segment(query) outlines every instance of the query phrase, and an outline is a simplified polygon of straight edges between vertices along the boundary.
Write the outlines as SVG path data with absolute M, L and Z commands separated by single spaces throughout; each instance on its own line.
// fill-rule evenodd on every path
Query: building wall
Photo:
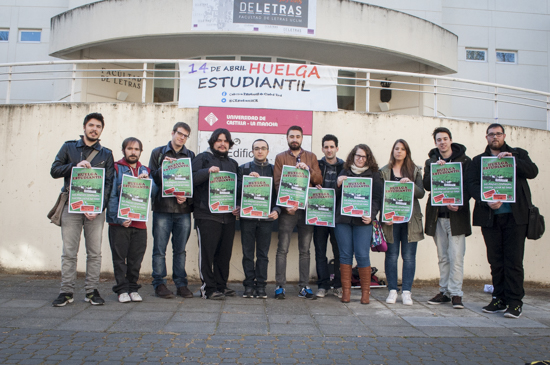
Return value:
M 141 161 L 147 165 L 152 148 L 168 143 L 171 129 L 177 121 L 184 121 L 193 128 L 188 148 L 197 151 L 197 109 L 178 109 L 176 105 L 150 104 L 79 103 L 70 104 L 0 105 L 0 159 L 3 171 L 0 198 L 0 231 L 2 235 L 0 242 L 0 268 L 13 272 L 22 271 L 59 271 L 62 242 L 59 228 L 49 223 L 46 215 L 57 197 L 63 182 L 51 178 L 49 172 L 55 156 L 64 141 L 77 138 L 81 134 L 83 117 L 90 112 L 100 111 L 107 119 L 101 143 L 114 151 L 115 159 L 121 158 L 120 146 L 123 139 L 130 136 L 140 138 L 144 145 Z M 423 166 L 429 150 L 434 147 L 431 133 L 436 126 L 447 126 L 453 133 L 454 141 L 465 144 L 471 157 L 482 152 L 487 144 L 484 138 L 486 124 L 415 116 L 342 112 L 317 112 L 313 113 L 313 151 L 321 158 L 321 138 L 328 133 L 336 134 L 340 140 L 339 157 L 344 158 L 355 144 L 366 143 L 371 147 L 381 167 L 386 164 L 394 141 L 398 138 L 405 138 L 411 146 L 413 161 Z M 550 161 L 545 157 L 550 139 L 550 132 L 518 127 L 508 127 L 507 142 L 512 146 L 526 148 L 539 168 L 539 176 L 530 182 L 534 200 L 543 215 L 550 216 L 550 197 L 546 183 L 550 178 Z M 525 280 L 549 283 L 550 236 L 548 232 L 540 241 L 527 241 L 525 256 Z M 474 227 L 472 236 L 468 237 L 465 261 L 465 278 L 490 280 L 490 272 L 486 259 L 485 248 L 479 227 Z M 437 254 L 433 238 L 427 237 L 419 245 L 417 257 L 417 279 L 438 278 Z M 198 280 L 198 251 L 196 234 L 193 230 L 187 246 L 187 270 L 191 279 Z M 234 241 L 230 280 L 239 281 L 243 279 L 241 261 L 242 257 L 239 232 Z M 295 282 L 298 278 L 298 261 L 297 238 L 293 237 L 288 258 L 288 279 Z M 102 251 L 102 272 L 112 272 L 111 256 L 105 227 Z M 142 267 L 142 274 L 151 273 L 151 248 L 153 243 L 150 224 L 148 246 Z M 269 280 L 273 280 L 277 236 L 274 232 L 270 252 Z M 371 253 L 372 265 L 378 267 L 383 275 L 384 253 Z M 85 271 L 85 251 L 83 247 L 79 254 L 78 271 Z M 315 276 L 314 250 L 311 246 L 311 278 Z M 168 249 L 167 260 L 170 269 L 171 253 Z M 424 209 L 428 195 L 420 204 Z

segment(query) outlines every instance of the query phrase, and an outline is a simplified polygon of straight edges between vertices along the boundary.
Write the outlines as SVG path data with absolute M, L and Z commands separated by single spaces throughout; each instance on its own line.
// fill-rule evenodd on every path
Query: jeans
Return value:
M 335 230 L 340 252 L 340 263 L 347 265 L 353 265 L 353 257 L 354 253 L 359 268 L 370 267 L 370 246 L 372 238 L 372 225 L 336 224 Z
M 155 289 L 162 284 L 166 284 L 167 269 L 166 268 L 166 251 L 170 235 L 172 235 L 173 265 L 173 279 L 177 287 L 188 286 L 187 274 L 185 270 L 186 254 L 185 247 L 191 232 L 191 223 L 190 214 L 163 213 L 159 212 L 153 212 L 153 236 L 154 240 L 153 247 L 152 269 L 153 285 Z
M 62 278 L 60 293 L 74 293 L 76 277 L 77 277 L 77 256 L 79 248 L 82 231 L 84 229 L 85 245 L 87 255 L 86 260 L 86 270 L 85 289 L 87 294 L 98 288 L 101 266 L 101 254 L 102 236 L 105 219 L 105 211 L 100 214 L 93 220 L 88 220 L 84 214 L 72 213 L 68 213 L 68 205 L 66 205 L 63 211 L 61 221 L 61 230 L 63 243 L 62 260 L 62 266 L 61 270 Z
M 268 265 L 269 261 L 268 256 L 271 239 L 273 221 L 266 221 L 247 219 L 240 219 L 241 231 L 241 238 L 243 254 L 242 264 L 245 277 L 243 284 L 246 287 L 252 287 L 256 286 L 266 288 Z M 254 265 L 254 258 L 256 250 L 256 262 Z
M 111 225 L 109 228 L 109 238 L 112 255 L 114 274 L 116 281 L 116 285 L 112 288 L 114 292 L 118 294 L 136 292 L 142 286 L 137 283 L 142 262 L 146 250 L 147 242 L 147 229 L 139 229 L 132 227 L 125 227 L 117 225 Z
M 327 256 L 327 243 L 329 236 L 334 257 L 334 279 L 333 284 L 334 288 L 341 288 L 340 263 L 340 256 L 339 249 L 335 233 L 335 229 L 330 227 L 325 227 L 315 226 L 314 231 L 313 240 L 315 249 L 316 269 L 318 278 L 317 283 L 319 289 L 330 289 L 330 277 Z
M 463 281 L 463 272 L 465 249 L 465 235 L 452 236 L 451 231 L 450 218 L 438 218 L 436 228 L 434 239 L 437 248 L 439 269 L 440 273 L 440 279 L 439 284 L 441 293 L 449 297 L 456 296 L 463 297 L 462 287 Z
M 517 225 L 512 213 L 494 215 L 494 220 L 493 227 L 481 227 L 487 250 L 487 256 L 491 269 L 492 282 L 494 287 L 493 297 L 503 300 L 508 306 L 523 305 L 522 300 L 525 294 L 523 285 L 524 277 L 523 263 L 527 225 Z
M 310 246 L 313 234 L 313 226 L 305 225 L 305 210 L 298 209 L 294 215 L 290 215 L 283 211 L 279 219 L 279 238 L 276 256 L 276 284 L 283 287 L 286 283 L 286 274 L 287 258 L 292 232 L 294 227 L 298 227 L 299 270 L 299 286 L 304 286 L 308 285 L 309 279 L 310 257 Z
M 397 265 L 400 249 L 401 247 L 401 256 L 403 260 L 402 277 L 402 291 L 411 291 L 412 285 L 414 280 L 416 261 L 417 242 L 408 242 L 408 223 L 393 224 L 393 231 L 394 243 L 388 243 L 388 249 L 385 258 L 385 271 L 388 284 L 388 290 L 397 290 L 398 265 Z

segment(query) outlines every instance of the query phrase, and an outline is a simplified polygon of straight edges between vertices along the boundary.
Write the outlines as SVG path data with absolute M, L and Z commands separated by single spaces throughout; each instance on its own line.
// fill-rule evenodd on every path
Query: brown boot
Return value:
M 342 297 L 341 302 L 344 303 L 348 303 L 350 302 L 351 292 L 351 285 L 352 269 L 352 265 L 340 264 L 341 279 L 342 285 Z
M 361 298 L 361 304 L 369 304 L 370 302 L 370 294 L 371 272 L 371 267 L 369 266 L 370 267 L 358 268 L 360 278 L 362 295 Z

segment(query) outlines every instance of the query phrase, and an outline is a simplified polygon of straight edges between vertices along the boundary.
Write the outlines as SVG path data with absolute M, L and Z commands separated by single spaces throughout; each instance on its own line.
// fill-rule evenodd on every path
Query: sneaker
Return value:
M 232 297 L 236 296 L 236 291 L 232 289 L 228 288 L 226 288 L 223 290 L 223 294 L 227 297 Z
M 123 293 L 119 295 L 118 296 L 118 301 L 121 303 L 127 303 L 132 301 L 131 298 L 128 293 Z
M 254 296 L 254 288 L 252 287 L 245 287 L 244 293 L 243 294 L 243 298 L 253 298 Z
M 398 295 L 396 290 L 390 290 L 387 298 L 386 301 L 387 304 L 395 304 L 397 299 L 397 297 Z
M 451 302 L 451 299 L 447 296 L 440 292 L 436 296 L 431 299 L 427 301 L 428 304 L 437 305 Z
M 161 298 L 165 299 L 169 299 L 174 298 L 174 296 L 173 292 L 168 289 L 165 284 L 161 284 L 155 288 L 155 295 Z
M 494 298 L 493 298 L 490 304 L 482 308 L 482 311 L 486 313 L 492 313 L 505 312 L 506 310 L 506 306 L 500 299 Z
M 206 295 L 206 299 L 217 300 L 224 300 L 225 298 L 225 294 L 219 291 L 215 291 L 215 292 Z
M 263 299 L 267 299 L 267 294 L 264 287 L 257 287 L 256 290 L 256 298 Z
M 308 299 L 316 299 L 310 287 L 308 286 L 304 286 L 306 287 L 302 287 L 298 295 L 298 297 Z
M 342 297 L 342 288 L 335 288 L 333 291 L 333 295 L 339 298 L 340 300 Z
M 74 299 L 73 298 L 73 293 L 60 293 L 58 297 L 52 302 L 52 306 L 56 307 L 60 307 L 64 306 L 69 303 L 73 303 Z
M 409 291 L 403 291 L 402 294 L 402 301 L 403 305 L 413 306 L 413 301 L 411 297 L 411 292 Z
M 323 288 L 322 288 L 318 289 L 318 290 L 316 294 L 316 297 L 320 298 L 324 298 L 326 296 L 327 292 L 327 290 Z
M 177 295 L 184 298 L 193 298 L 193 293 L 189 290 L 187 286 L 182 286 L 177 288 Z
M 283 287 L 279 286 L 277 286 L 275 290 L 275 299 L 285 299 L 285 289 Z
M 462 297 L 458 296 L 453 296 L 452 299 L 452 304 L 453 308 L 458 309 L 464 309 L 464 306 L 462 302 Z
M 87 293 L 85 297 L 85 301 L 88 302 L 93 305 L 101 305 L 105 304 L 105 302 L 101 297 L 97 289 L 96 288 L 93 292 Z
M 509 306 L 505 312 L 504 315 L 504 317 L 509 318 L 516 318 L 516 319 L 520 317 L 522 313 L 522 307 L 519 305 L 515 306 Z
M 132 302 L 142 302 L 143 300 L 139 293 L 137 292 L 131 292 L 129 295 L 131 299 Z

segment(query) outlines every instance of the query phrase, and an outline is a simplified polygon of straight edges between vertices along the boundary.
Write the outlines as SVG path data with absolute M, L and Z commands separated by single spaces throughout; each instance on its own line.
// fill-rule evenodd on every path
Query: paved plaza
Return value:
M 399 303 L 390 306 L 385 303 L 386 289 L 373 289 L 370 305 L 359 304 L 359 290 L 353 290 L 352 303 L 344 304 L 332 295 L 318 300 L 298 299 L 296 286 L 287 286 L 287 300 L 272 299 L 273 285 L 268 286 L 269 299 L 242 299 L 242 286 L 236 283 L 230 284 L 240 295 L 221 301 L 209 301 L 198 298 L 165 300 L 155 297 L 153 287 L 148 283 L 140 290 L 145 302 L 120 304 L 111 289 L 113 281 L 102 281 L 100 291 L 106 301 L 105 306 L 92 306 L 84 301 L 84 291 L 82 287 L 75 294 L 75 302 L 61 308 L 53 308 L 50 303 L 58 294 L 59 280 L 34 276 L 0 274 L 0 364 L 149 364 L 172 363 L 199 364 L 255 364 L 260 363 L 299 364 L 517 364 L 550 359 L 550 289 L 528 289 L 521 319 L 508 319 L 499 314 L 485 314 L 480 311 L 491 299 L 479 286 L 466 287 L 464 299 L 465 309 L 457 310 L 446 304 L 433 307 L 425 302 L 437 292 L 437 287 L 427 286 L 413 289 L 414 306 L 407 307 Z M 199 285 L 189 285 L 195 292 Z M 83 278 L 77 283 L 83 286 Z

